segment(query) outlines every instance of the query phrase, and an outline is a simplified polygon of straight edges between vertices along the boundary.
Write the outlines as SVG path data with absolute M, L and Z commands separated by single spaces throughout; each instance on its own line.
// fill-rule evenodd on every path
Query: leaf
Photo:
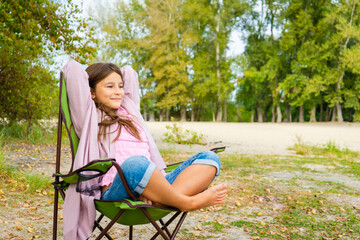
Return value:
M 11 227 L 17 230 L 21 230 L 24 228 L 20 225 L 14 225 L 16 226 Z

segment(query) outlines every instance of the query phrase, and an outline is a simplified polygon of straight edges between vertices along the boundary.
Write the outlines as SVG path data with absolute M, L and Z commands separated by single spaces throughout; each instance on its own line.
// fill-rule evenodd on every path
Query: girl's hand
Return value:
M 140 200 L 147 203 L 148 204 L 152 205 L 152 201 L 146 198 L 145 196 L 141 195 L 139 197 Z

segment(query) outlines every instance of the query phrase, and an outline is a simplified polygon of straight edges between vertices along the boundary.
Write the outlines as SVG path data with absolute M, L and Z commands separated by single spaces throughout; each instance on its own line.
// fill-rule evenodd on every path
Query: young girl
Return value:
M 62 70 L 65 75 L 72 121 L 76 132 L 80 138 L 79 147 L 75 158 L 74 170 L 97 158 L 115 158 L 121 167 L 132 192 L 145 202 L 175 207 L 183 211 L 190 211 L 222 203 L 226 195 L 226 184 L 216 185 L 206 189 L 219 173 L 220 169 L 220 161 L 217 155 L 209 150 L 197 154 L 184 162 L 172 172 L 166 175 L 164 170 L 166 166 L 150 134 L 140 113 L 140 102 L 137 75 L 131 67 L 126 67 L 119 69 L 116 65 L 108 63 L 97 63 L 90 66 L 84 71 L 79 63 L 71 60 Z M 70 186 L 65 200 L 64 211 L 64 237 L 71 239 L 84 239 L 90 236 L 92 227 L 93 205 L 91 196 L 75 193 L 74 188 Z M 98 184 L 102 187 L 101 200 L 121 200 L 129 197 L 124 188 L 116 169 L 112 167 L 102 178 Z M 74 212 L 78 212 L 74 220 L 69 219 L 74 217 Z M 66 212 L 73 216 L 66 218 Z M 94 198 L 101 198 L 95 194 Z M 84 216 L 87 216 L 84 224 Z

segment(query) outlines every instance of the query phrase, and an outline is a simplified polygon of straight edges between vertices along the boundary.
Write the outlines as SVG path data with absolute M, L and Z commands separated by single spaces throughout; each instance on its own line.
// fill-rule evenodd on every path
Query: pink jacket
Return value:
M 75 170 L 85 165 L 92 160 L 103 158 L 114 158 L 114 145 L 112 141 L 116 136 L 115 125 L 110 126 L 110 133 L 104 140 L 98 141 L 98 125 L 101 115 L 91 97 L 87 73 L 78 62 L 71 60 L 62 69 L 66 80 L 69 103 L 73 125 L 76 132 L 80 139 L 79 146 L 75 157 L 74 166 Z M 90 237 L 92 232 L 94 220 L 96 216 L 96 212 L 94 204 L 94 199 L 100 199 L 100 193 L 96 196 L 87 196 L 76 192 L 76 184 L 72 184 L 66 192 L 66 196 L 63 210 L 64 216 L 64 240 L 86 239 Z M 163 173 L 166 166 L 150 133 L 140 113 L 140 106 L 139 85 L 136 72 L 130 66 L 126 66 L 121 69 L 123 75 L 125 96 L 123 100 L 122 105 L 127 111 L 135 117 L 138 123 L 143 129 L 148 139 L 151 159 Z M 87 180 L 86 184 L 90 186 L 98 184 Z

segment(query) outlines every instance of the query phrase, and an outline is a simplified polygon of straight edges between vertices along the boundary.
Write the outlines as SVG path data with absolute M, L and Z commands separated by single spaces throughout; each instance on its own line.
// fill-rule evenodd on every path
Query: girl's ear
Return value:
M 95 94 L 95 90 L 92 88 L 90 88 L 91 94 L 92 99 L 95 99 L 96 95 Z

